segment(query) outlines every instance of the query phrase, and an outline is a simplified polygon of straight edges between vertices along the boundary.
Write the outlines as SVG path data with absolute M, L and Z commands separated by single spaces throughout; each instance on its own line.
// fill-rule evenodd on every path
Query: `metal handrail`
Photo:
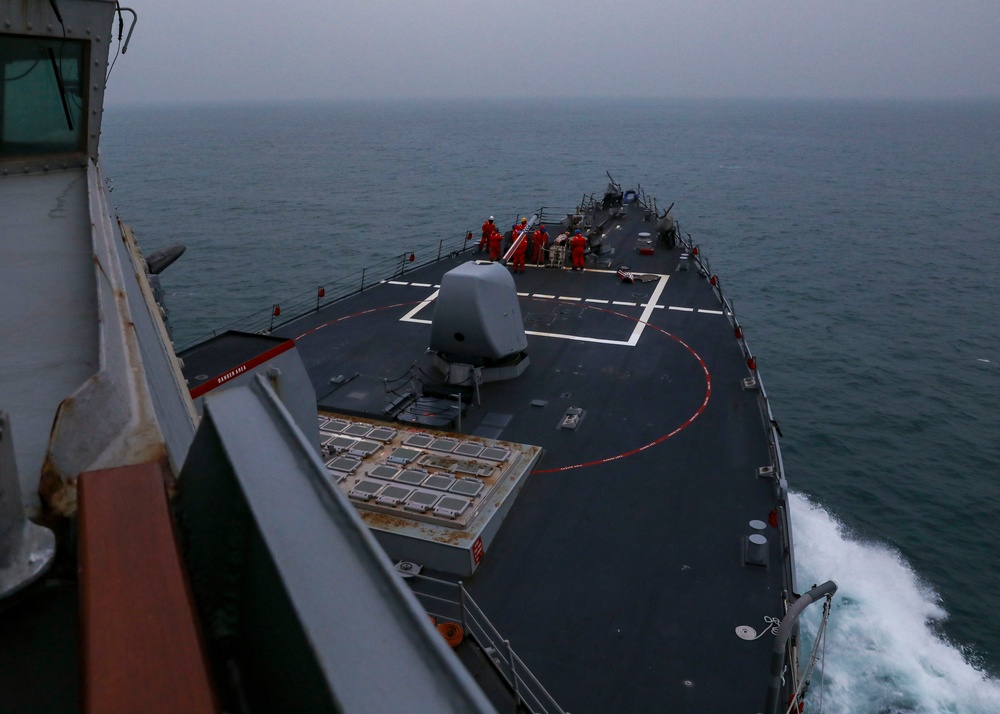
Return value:
M 743 354 L 748 361 L 753 360 L 754 366 L 751 371 L 756 382 L 758 394 L 758 405 L 769 436 L 769 447 L 772 463 L 775 469 L 774 482 L 778 502 L 777 515 L 783 527 L 778 530 L 782 535 L 782 555 L 788 579 L 789 593 L 785 593 L 786 610 L 797 592 L 793 545 L 791 539 L 791 528 L 790 517 L 787 507 L 787 481 L 779 441 L 780 437 L 763 380 L 756 366 L 756 361 L 736 316 L 732 301 L 724 292 L 718 278 L 711 270 L 707 260 L 699 251 L 697 255 L 693 255 L 694 243 L 690 234 L 683 234 L 678 223 L 677 231 L 681 241 L 696 264 L 696 269 L 700 270 L 706 277 L 714 278 L 712 288 L 723 307 L 723 311 L 736 335 Z M 796 676 L 799 672 L 792 668 L 793 689 L 797 686 Z M 790 660 L 794 663 L 795 657 Z
M 495 668 L 511 688 L 518 702 L 535 714 L 566 714 L 513 649 L 509 641 L 503 637 L 468 592 L 461 581 L 453 582 L 422 575 L 409 574 L 408 577 L 457 592 L 457 599 L 451 599 L 416 589 L 412 590 L 430 615 L 436 618 L 459 622 L 465 631 L 489 657 Z
M 467 240 L 467 233 L 449 243 L 442 239 L 422 245 L 356 271 L 336 277 L 315 289 L 294 295 L 221 326 L 184 344 L 178 351 L 182 350 L 229 330 L 238 330 L 246 332 L 266 333 L 331 303 L 362 291 L 376 284 L 399 277 L 413 270 L 468 251 L 479 245 L 477 240 Z M 434 258 L 410 262 L 410 256 L 425 255 L 431 250 L 436 251 Z M 275 309 L 280 305 L 281 319 L 276 321 Z M 319 288 L 323 288 L 325 295 L 318 298 Z

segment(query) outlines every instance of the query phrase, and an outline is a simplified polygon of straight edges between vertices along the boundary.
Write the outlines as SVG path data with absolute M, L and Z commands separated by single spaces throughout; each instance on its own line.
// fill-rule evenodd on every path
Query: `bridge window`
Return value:
M 84 153 L 86 149 L 87 111 L 87 67 L 88 43 L 81 41 L 4 35 L 0 40 L 0 73 L 3 81 L 0 85 L 0 157 L 15 157 L 51 154 Z

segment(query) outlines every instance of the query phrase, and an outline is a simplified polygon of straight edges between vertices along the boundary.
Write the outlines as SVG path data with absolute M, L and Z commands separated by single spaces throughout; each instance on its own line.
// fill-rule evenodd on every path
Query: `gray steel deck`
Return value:
M 481 405 L 465 393 L 462 432 L 544 446 L 545 452 L 476 573 L 464 583 L 481 607 L 564 709 L 572 712 L 697 711 L 756 712 L 763 709 L 772 636 L 746 641 L 735 634 L 739 625 L 765 632 L 768 617 L 781 617 L 787 577 L 782 533 L 767 525 L 768 566 L 744 564 L 743 539 L 779 505 L 773 480 L 758 477 L 756 469 L 774 462 L 758 392 L 744 388 L 743 379 L 750 375 L 741 346 L 706 275 L 677 269 L 681 251 L 658 243 L 652 256 L 637 254 L 638 233 L 653 230 L 635 209 L 605 241 L 615 252 L 589 260 L 587 272 L 530 267 L 515 278 L 526 326 L 531 365 L 519 379 L 481 385 Z M 485 257 L 467 252 L 389 281 L 275 329 L 275 335 L 294 338 L 321 401 L 339 387 L 329 380 L 343 374 L 368 384 L 415 375 L 431 390 L 435 372 L 427 355 L 433 297 L 444 272 L 466 260 Z M 649 282 L 624 284 L 613 272 L 622 262 L 637 272 L 665 276 Z M 583 408 L 584 417 L 576 431 L 558 428 L 568 407 Z

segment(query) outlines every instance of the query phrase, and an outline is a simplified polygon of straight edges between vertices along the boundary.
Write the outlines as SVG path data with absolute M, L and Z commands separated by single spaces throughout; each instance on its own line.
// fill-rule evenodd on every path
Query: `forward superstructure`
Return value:
M 248 696 L 259 710 L 359 709 L 367 703 L 388 711 L 410 705 L 437 711 L 487 711 L 490 706 L 434 630 L 350 509 L 314 497 L 324 478 L 313 448 L 274 396 L 278 381 L 230 391 L 198 417 L 155 297 L 156 275 L 180 253 L 143 256 L 133 235 L 110 211 L 99 161 L 99 141 L 110 44 L 124 51 L 136 13 L 104 0 L 1 1 L 0 9 L 0 390 L 0 707 L 14 711 L 212 711 L 237 709 Z M 284 498 L 308 498 L 303 507 L 242 522 L 243 543 L 294 538 L 303 548 L 318 537 L 324 545 L 308 564 L 329 577 L 301 579 L 287 572 L 227 593 L 226 606 L 245 612 L 266 601 L 261 617 L 218 633 L 208 626 L 210 614 L 192 599 L 191 582 L 203 579 L 231 555 L 213 550 L 225 540 L 200 538 L 201 529 L 217 523 L 225 504 L 207 509 L 226 488 L 251 493 L 254 476 L 263 473 L 265 492 L 280 472 Z M 374 694 L 372 662 L 403 673 L 413 684 Z M 242 561 L 271 574 L 287 565 L 266 548 L 241 554 Z M 226 448 L 246 433 L 268 456 L 244 462 L 249 448 L 232 457 Z M 183 553 L 177 539 L 177 491 L 200 494 L 185 501 Z M 304 534 L 287 535 L 301 523 L 287 515 L 309 508 L 315 521 Z M 310 683 L 282 677 L 286 663 L 297 656 Z M 258 624 L 290 617 L 296 634 L 258 628 Z M 336 579 L 343 607 L 321 603 Z M 231 677 L 258 683 L 250 696 Z M 252 503 L 273 503 L 266 493 L 255 492 Z

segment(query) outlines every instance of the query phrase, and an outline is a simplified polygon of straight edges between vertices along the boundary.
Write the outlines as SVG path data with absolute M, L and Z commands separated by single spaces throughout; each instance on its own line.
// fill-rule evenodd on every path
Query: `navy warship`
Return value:
M 260 315 L 175 354 L 159 289 L 160 275 L 184 251 L 181 245 L 144 256 L 131 229 L 110 211 L 98 152 L 108 54 L 126 51 L 136 13 L 103 0 L 0 0 L 0 336 L 0 710 L 6 711 L 755 712 L 800 711 L 815 657 L 801 651 L 797 617 L 812 602 L 829 612 L 834 582 L 799 589 L 778 427 L 742 324 L 696 241 L 653 196 L 615 181 L 560 208 L 537 207 L 414 250 L 322 288 L 300 305 L 272 306 Z

